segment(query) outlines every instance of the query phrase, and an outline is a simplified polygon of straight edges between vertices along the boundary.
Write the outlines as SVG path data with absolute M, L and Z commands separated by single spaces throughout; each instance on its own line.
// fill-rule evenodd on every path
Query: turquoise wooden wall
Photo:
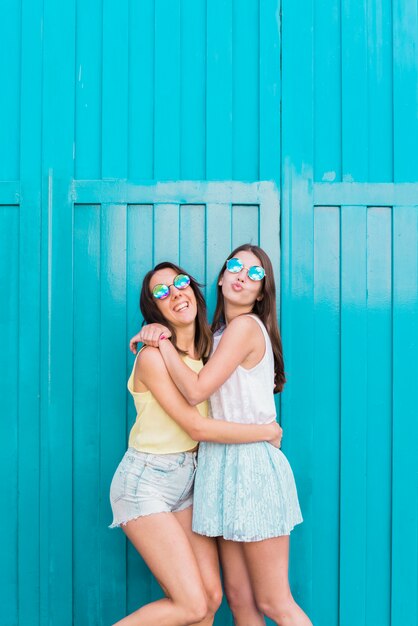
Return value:
M 305 521 L 292 535 L 291 576 L 294 594 L 317 626 L 418 626 L 418 547 L 418 364 L 418 160 L 415 155 L 418 140 L 418 8 L 413 0 L 235 0 L 121 0 L 117 3 L 106 0 L 4 0 L 0 8 L 0 30 L 2 79 L 0 141 L 0 325 L 1 467 L 3 471 L 1 509 L 0 625 L 5 626 L 105 626 L 160 593 L 151 575 L 119 531 L 110 531 L 109 484 L 135 415 L 124 386 L 132 361 L 126 342 L 140 324 L 137 301 L 142 276 L 152 264 L 165 258 L 181 262 L 204 282 L 211 312 L 214 304 L 214 276 L 230 248 L 247 240 L 259 242 L 271 253 L 280 287 L 281 317 L 288 381 L 279 406 L 284 433 L 283 448 L 294 468 Z M 216 626 L 231 626 L 232 620 L 225 604 L 216 616 Z

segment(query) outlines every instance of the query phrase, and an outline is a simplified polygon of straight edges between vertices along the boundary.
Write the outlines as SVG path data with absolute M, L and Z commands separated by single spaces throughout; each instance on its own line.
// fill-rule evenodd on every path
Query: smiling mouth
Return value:
M 174 312 L 180 312 L 190 307 L 188 302 L 184 302 L 173 308 Z

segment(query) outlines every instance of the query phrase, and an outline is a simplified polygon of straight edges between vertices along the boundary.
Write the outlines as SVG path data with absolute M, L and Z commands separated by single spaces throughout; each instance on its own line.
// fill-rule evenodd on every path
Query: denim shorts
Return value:
M 166 512 L 178 512 L 191 506 L 193 502 L 193 486 L 196 468 L 196 452 L 185 452 L 170 454 L 152 454 L 138 451 L 133 448 L 128 448 L 114 475 L 110 489 L 110 499 L 113 515 L 113 521 L 110 528 L 119 526 L 139 517 L 152 514 Z

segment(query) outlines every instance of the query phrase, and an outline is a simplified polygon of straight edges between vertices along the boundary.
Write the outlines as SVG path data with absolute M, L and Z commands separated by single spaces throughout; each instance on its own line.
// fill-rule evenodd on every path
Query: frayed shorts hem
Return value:
M 165 513 L 176 513 L 185 510 L 193 505 L 192 501 L 184 504 L 177 509 L 172 511 L 167 509 L 155 510 L 143 513 L 136 514 L 123 521 L 115 521 L 107 527 L 111 529 L 120 527 L 125 526 L 130 522 L 138 519 L 142 517 L 148 517 L 154 515 Z

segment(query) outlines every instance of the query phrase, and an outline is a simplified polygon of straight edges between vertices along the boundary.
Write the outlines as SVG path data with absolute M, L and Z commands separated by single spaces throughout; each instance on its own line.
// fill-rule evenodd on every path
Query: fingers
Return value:
M 161 329 L 157 327 L 148 327 L 150 328 L 145 327 L 139 335 L 139 340 L 143 343 L 148 346 L 157 347 L 159 346 L 159 339 L 161 334 Z
M 130 340 L 129 347 L 132 353 L 136 355 L 137 353 L 137 343 L 135 340 L 135 338 L 133 338 Z
M 137 345 L 140 341 L 140 337 L 139 339 L 141 333 L 137 333 L 137 334 L 133 336 L 130 340 L 129 345 L 131 352 L 133 352 L 133 354 L 137 354 Z

